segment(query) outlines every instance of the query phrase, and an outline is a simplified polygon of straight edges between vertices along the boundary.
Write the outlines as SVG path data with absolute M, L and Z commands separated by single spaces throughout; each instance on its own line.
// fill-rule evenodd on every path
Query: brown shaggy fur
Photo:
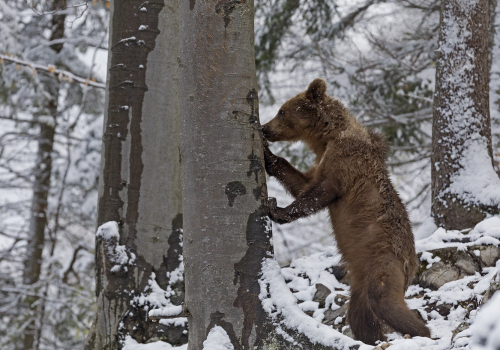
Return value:
M 417 265 L 414 240 L 407 212 L 391 182 L 385 164 L 387 148 L 384 138 L 379 134 L 363 127 L 338 100 L 326 95 L 326 82 L 318 78 L 309 85 L 308 89 L 289 100 L 282 106 L 276 117 L 262 127 L 264 135 L 269 142 L 303 140 L 318 156 L 309 171 L 303 173 L 294 168 L 284 159 L 273 154 L 265 142 L 265 161 L 268 174 L 275 177 L 297 199 L 285 209 L 270 205 L 270 216 L 276 223 L 287 223 L 328 207 L 338 246 L 350 274 L 351 296 L 348 312 L 348 321 L 355 337 L 368 344 L 374 344 L 378 340 L 386 340 L 382 330 L 382 321 L 400 333 L 415 336 L 430 336 L 429 330 L 409 309 L 404 300 L 404 294 L 414 275 Z

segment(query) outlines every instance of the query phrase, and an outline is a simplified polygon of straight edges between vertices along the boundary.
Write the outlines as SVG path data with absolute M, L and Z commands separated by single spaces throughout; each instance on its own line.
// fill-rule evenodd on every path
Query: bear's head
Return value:
M 294 141 L 303 140 L 316 128 L 319 121 L 320 115 L 326 102 L 333 99 L 326 95 L 327 83 L 322 79 L 318 78 L 311 82 L 307 90 L 300 93 L 283 104 L 276 116 L 262 127 L 264 136 L 269 142 L 280 141 Z

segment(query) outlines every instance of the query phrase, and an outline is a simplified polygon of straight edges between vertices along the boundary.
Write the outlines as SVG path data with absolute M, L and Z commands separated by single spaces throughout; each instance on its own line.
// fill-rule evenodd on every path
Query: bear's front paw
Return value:
M 267 205 L 270 211 L 271 210 L 275 210 L 277 207 L 277 202 L 276 198 L 272 197 L 268 197 L 267 200 Z
M 283 208 L 277 207 L 277 203 L 275 198 L 270 197 L 269 199 L 268 197 L 269 216 L 271 220 L 279 224 L 283 224 L 288 223 L 292 221 L 287 213 L 285 208 Z

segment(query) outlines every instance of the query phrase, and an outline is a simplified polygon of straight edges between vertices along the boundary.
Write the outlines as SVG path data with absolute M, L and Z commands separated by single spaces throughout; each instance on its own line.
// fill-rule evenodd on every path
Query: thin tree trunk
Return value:
M 35 176 L 34 189 L 32 201 L 29 235 L 29 239 L 27 248 L 23 278 L 23 284 L 30 286 L 35 285 L 39 280 L 41 272 L 42 258 L 43 249 L 45 245 L 45 232 L 47 221 L 46 213 L 50 188 L 50 180 L 52 169 L 52 155 L 55 130 L 55 125 L 50 123 L 40 123 L 40 129 L 38 145 L 37 159 L 35 167 Z M 37 349 L 38 345 L 35 343 L 36 325 L 36 313 L 38 308 L 37 304 L 38 298 L 35 294 L 42 290 L 30 290 L 31 295 L 26 297 L 24 302 L 30 309 L 33 316 L 26 328 L 24 334 L 23 349 Z M 54 124 L 57 111 L 57 106 L 54 101 L 50 101 L 49 105 L 49 109 L 53 112 Z M 51 95 L 55 98 L 58 96 Z
M 50 181 L 52 173 L 52 158 L 53 146 L 58 114 L 59 82 L 51 76 L 42 76 L 41 80 L 50 97 L 43 112 L 46 119 L 38 121 L 40 128 L 38 143 L 37 159 L 34 169 L 35 180 L 33 186 L 33 192 L 28 242 L 23 274 L 23 284 L 28 285 L 35 285 L 40 279 L 42 261 L 42 255 L 45 244 L 45 233 L 47 225 L 47 215 L 48 197 L 50 193 Z M 36 324 L 36 318 L 34 314 L 32 319 L 28 324 L 24 333 L 23 349 L 38 349 L 39 345 L 35 340 L 36 333 L 41 331 Z M 52 18 L 52 32 L 50 40 L 56 40 L 64 37 L 64 27 L 66 15 L 55 14 Z M 35 314 L 37 311 L 37 303 L 38 299 L 36 291 L 31 291 L 32 295 L 25 298 L 24 302 Z M 55 1 L 53 5 L 54 10 L 59 10 L 65 8 L 64 2 Z M 63 44 L 51 45 L 54 51 L 58 53 L 62 50 Z
M 85 348 L 99 350 L 121 348 L 120 341 L 128 334 L 141 344 L 155 338 L 174 344 L 182 344 L 188 340 L 183 326 L 168 326 L 148 321 L 147 309 L 133 301 L 146 294 L 154 272 L 157 284 L 165 289 L 170 285 L 166 274 L 181 265 L 182 249 L 182 209 L 178 141 L 179 133 L 178 56 L 178 5 L 176 0 L 163 2 L 155 1 L 132 0 L 126 2 L 114 1 L 111 6 L 109 70 L 99 192 L 98 226 L 110 221 L 115 221 L 119 224 L 120 234 L 119 244 L 125 246 L 130 261 L 126 267 L 117 272 L 106 241 L 98 237 L 96 241 L 96 274 L 97 318 L 87 339 Z M 181 303 L 183 298 L 182 282 L 170 287 L 178 291 L 171 301 Z
M 490 4 L 487 0 L 474 0 L 464 1 L 444 0 L 442 3 L 440 33 L 440 45 L 436 76 L 436 90 L 434 102 L 432 173 L 432 186 L 433 198 L 432 213 L 437 225 L 450 229 L 463 229 L 472 227 L 488 213 L 498 212 L 498 206 L 491 202 L 485 193 L 479 193 L 488 183 L 479 183 L 482 179 L 465 181 L 465 177 L 476 172 L 491 174 L 492 168 L 491 126 L 489 107 L 489 76 L 488 55 Z M 478 159 L 483 160 L 478 170 Z

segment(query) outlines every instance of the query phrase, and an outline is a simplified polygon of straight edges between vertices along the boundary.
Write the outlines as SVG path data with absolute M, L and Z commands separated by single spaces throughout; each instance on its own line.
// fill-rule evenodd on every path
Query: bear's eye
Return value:
M 284 110 L 279 110 L 278 115 L 279 116 L 284 116 L 285 113 Z

